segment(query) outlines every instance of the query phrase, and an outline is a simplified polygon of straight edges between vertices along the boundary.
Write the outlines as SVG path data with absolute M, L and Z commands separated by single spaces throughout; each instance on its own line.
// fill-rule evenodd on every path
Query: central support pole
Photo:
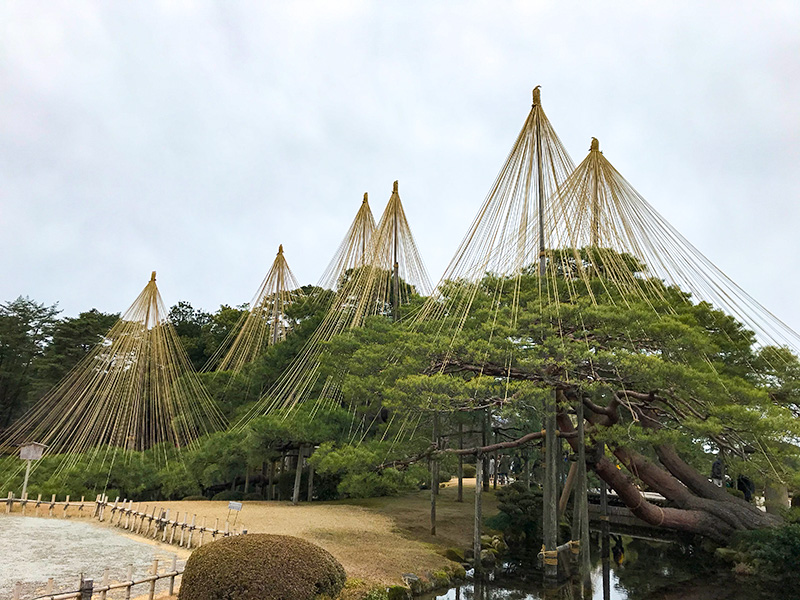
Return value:
M 591 210 L 591 244 L 594 248 L 599 246 L 599 218 L 600 212 L 599 189 L 599 163 L 598 156 L 593 154 L 593 182 Z M 592 138 L 590 150 L 592 153 L 599 152 L 599 142 L 596 138 Z
M 278 284 L 273 296 L 273 322 L 272 326 L 273 330 L 272 335 L 272 344 L 275 345 L 278 343 L 279 308 L 280 294 L 284 288 L 283 273 L 283 269 L 279 269 L 278 276 Z M 282 244 L 279 245 L 278 254 L 279 256 L 283 254 L 283 249 Z
M 535 121 L 535 135 L 536 155 L 537 177 L 538 211 L 539 249 L 539 277 L 543 279 L 546 273 L 545 252 L 544 203 L 545 203 L 544 178 L 542 164 L 541 119 L 541 102 L 539 85 L 533 91 L 533 106 L 536 113 L 534 117 Z
M 397 209 L 393 214 L 393 288 L 393 317 L 395 321 L 399 319 L 400 291 L 399 280 L 398 245 L 398 220 Z M 393 183 L 393 196 L 398 194 L 398 180 Z
M 557 547 L 558 543 L 557 472 L 558 467 L 557 462 L 559 456 L 558 447 L 558 437 L 556 429 L 556 393 L 554 389 L 545 402 L 545 432 L 546 464 L 545 479 L 543 489 L 543 549 L 544 577 L 546 583 L 552 583 L 557 579 L 558 569 Z

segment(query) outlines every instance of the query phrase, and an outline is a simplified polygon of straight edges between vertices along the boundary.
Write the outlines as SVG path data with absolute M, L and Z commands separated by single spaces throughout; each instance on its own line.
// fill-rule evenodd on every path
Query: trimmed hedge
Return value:
M 179 600 L 312 600 L 321 595 L 336 597 L 343 587 L 346 577 L 343 567 L 333 556 L 321 547 L 296 537 L 264 534 L 248 534 L 222 539 L 203 546 L 193 552 L 186 564 L 179 593 Z

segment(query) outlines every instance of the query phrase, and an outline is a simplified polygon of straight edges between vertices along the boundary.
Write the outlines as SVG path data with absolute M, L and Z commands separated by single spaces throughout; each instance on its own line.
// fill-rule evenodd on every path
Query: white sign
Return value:
M 233 510 L 234 511 L 241 511 L 243 506 L 241 502 L 239 502 L 229 501 L 229 511 Z
M 21 445 L 20 450 L 20 458 L 23 460 L 38 460 L 42 457 L 44 449 L 48 447 L 46 445 L 34 442 L 29 442 Z

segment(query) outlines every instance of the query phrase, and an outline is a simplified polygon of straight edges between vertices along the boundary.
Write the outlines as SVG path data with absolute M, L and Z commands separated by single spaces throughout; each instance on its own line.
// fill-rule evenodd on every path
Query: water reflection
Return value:
M 727 573 L 726 569 L 692 545 L 612 536 L 607 560 L 602 560 L 598 537 L 593 540 L 592 555 L 591 589 L 583 590 L 578 577 L 549 590 L 543 588 L 541 571 L 525 565 L 509 563 L 502 570 L 482 580 L 471 581 L 447 591 L 422 597 L 426 600 L 684 600 L 768 600 L 769 596 L 746 590 Z

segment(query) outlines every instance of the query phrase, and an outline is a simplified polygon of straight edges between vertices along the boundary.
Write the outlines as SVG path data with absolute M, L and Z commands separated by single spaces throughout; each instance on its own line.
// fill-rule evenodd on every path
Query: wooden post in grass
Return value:
M 432 536 L 436 536 L 436 497 L 438 493 L 438 466 L 437 457 L 435 453 L 438 449 L 438 426 L 439 424 L 438 411 L 434 411 L 433 416 L 433 423 L 432 442 L 435 449 L 430 461 L 431 485 L 430 527 L 430 532 Z
M 474 567 L 476 574 L 482 570 L 481 559 L 481 544 L 482 522 L 482 499 L 481 497 L 483 489 L 483 469 L 480 467 L 483 460 L 483 455 L 479 452 L 476 456 L 476 472 L 475 493 L 474 508 L 473 541 Z
M 458 457 L 458 469 L 457 473 L 458 479 L 457 498 L 456 502 L 463 502 L 463 455 L 459 454 Z M 459 423 L 459 450 L 463 449 L 463 423 Z
M 300 494 L 300 489 L 303 465 L 304 446 L 300 445 L 298 449 L 298 454 L 296 466 L 294 486 L 292 498 L 292 504 L 296 506 L 299 502 Z

